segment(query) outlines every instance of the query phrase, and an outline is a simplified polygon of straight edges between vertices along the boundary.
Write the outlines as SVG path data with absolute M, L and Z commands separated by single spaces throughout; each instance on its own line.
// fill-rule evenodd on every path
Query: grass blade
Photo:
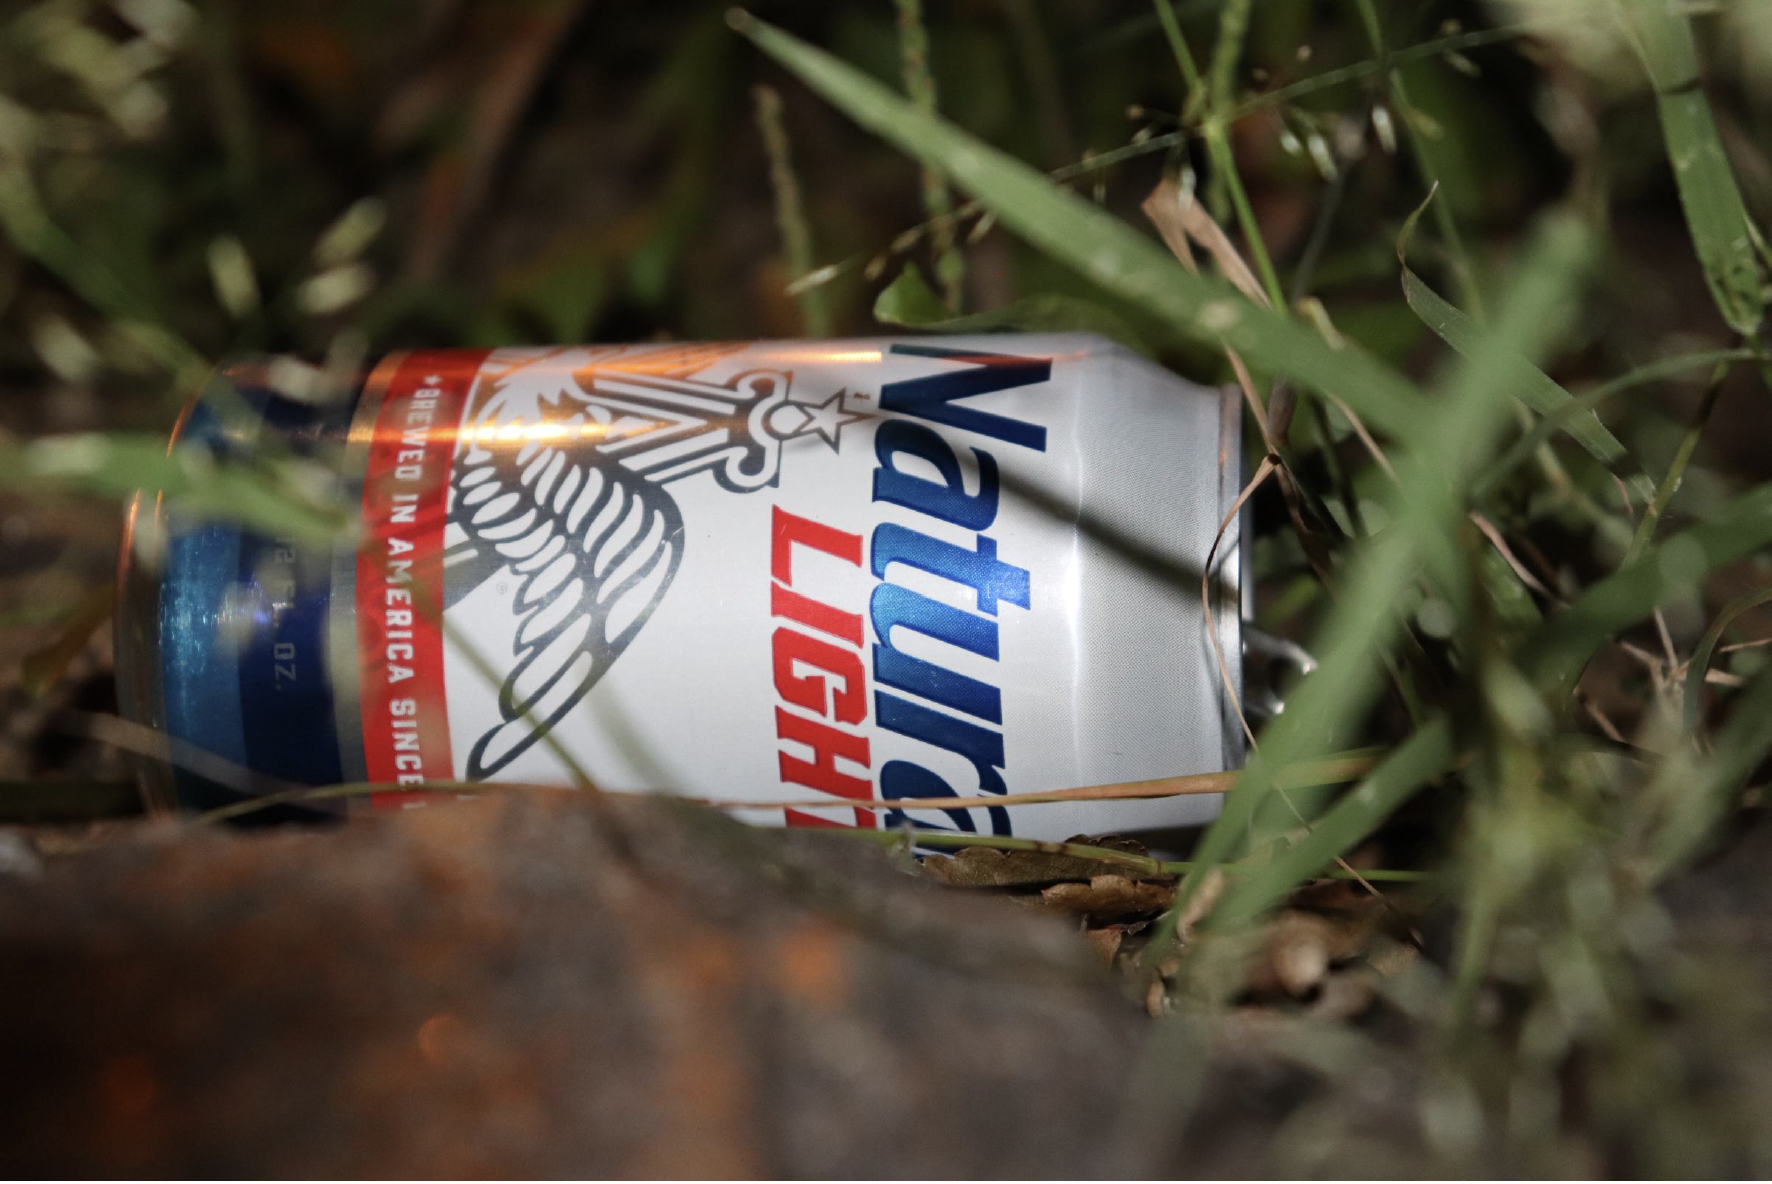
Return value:
M 1501 371 L 1489 363 L 1492 352 L 1536 353 L 1556 337 L 1572 279 L 1583 272 L 1589 238 L 1573 219 L 1558 218 L 1545 225 L 1509 291 L 1502 319 L 1479 353 L 1462 366 L 1448 394 L 1405 441 L 1407 449 L 1398 466 L 1401 479 L 1390 503 L 1391 527 L 1361 552 L 1313 646 L 1321 663 L 1289 699 L 1287 709 L 1268 727 L 1217 821 L 1209 829 L 1195 855 L 1203 865 L 1226 862 L 1272 827 L 1277 770 L 1316 750 L 1363 716 L 1378 688 L 1381 656 L 1401 630 L 1393 606 L 1402 600 L 1424 563 L 1441 575 L 1439 583 L 1450 601 L 1459 601 L 1461 559 L 1455 541 L 1469 478 L 1487 458 L 1508 418 Z M 1256 879 L 1268 889 L 1283 890 L 1280 880 Z
M 1688 589 L 1708 572 L 1751 556 L 1772 545 L 1772 483 L 1740 496 L 1700 523 L 1647 550 L 1638 560 L 1588 588 L 1572 605 L 1546 622 L 1521 649 L 1523 670 L 1542 686 L 1571 687 L 1597 648 L 1615 633 L 1647 617 L 1668 595 Z
M 1232 927 L 1253 921 L 1307 880 L 1321 874 L 1368 836 L 1424 784 L 1452 767 L 1455 757 L 1452 728 L 1444 715 L 1431 720 L 1391 753 L 1372 773 L 1315 820 L 1309 832 L 1299 841 L 1277 852 L 1269 862 L 1234 883 L 1211 913 L 1214 926 Z
M 1440 296 L 1407 265 L 1408 247 L 1423 211 L 1434 202 L 1437 187 L 1405 222 L 1397 247 L 1405 299 L 1418 318 L 1446 344 L 1467 360 L 1482 350 L 1502 372 L 1501 379 L 1517 398 L 1541 416 L 1554 417 L 1561 428 L 1611 473 L 1622 478 L 1628 472 L 1646 500 L 1652 489 L 1623 445 L 1601 422 L 1593 409 L 1573 410 L 1574 397 L 1529 360 L 1514 351 L 1495 348 L 1484 326 Z
M 1406 265 L 1402 271 L 1403 292 L 1410 307 L 1430 330 L 1463 357 L 1470 358 L 1485 350 L 1484 340 L 1490 332 L 1438 294 Z M 1568 391 L 1516 351 L 1488 350 L 1491 365 L 1497 366 L 1503 385 L 1540 416 L 1559 416 L 1575 401 Z M 1649 491 L 1636 464 L 1623 445 L 1590 408 L 1572 411 L 1558 421 L 1560 428 L 1610 472 L 1640 484 L 1646 497 Z
M 1708 524 L 1673 537 L 1648 552 L 1639 564 L 1602 582 L 1514 649 L 1513 661 L 1544 684 L 1547 676 L 1558 677 L 1617 630 L 1650 614 L 1665 597 L 1681 591 L 1710 570 L 1738 560 L 1772 544 L 1772 485 L 1740 498 Z M 1304 838 L 1276 853 L 1263 874 L 1238 881 L 1213 911 L 1216 925 L 1250 921 L 1308 877 L 1319 874 L 1368 835 L 1429 780 L 1453 767 L 1456 756 L 1450 720 L 1442 714 L 1424 725 L 1318 819 Z M 1669 764 L 1658 783 L 1665 797 L 1683 803 L 1669 808 L 1665 831 L 1656 838 L 1651 860 L 1660 875 L 1688 857 L 1729 800 L 1728 795 L 1772 746 L 1772 732 L 1764 724 L 1772 714 L 1772 672 L 1762 672 L 1742 695 L 1708 762 L 1696 767 L 1688 756 Z M 1742 597 L 1719 615 L 1720 626 L 1751 604 L 1772 597 L 1772 592 L 1760 590 Z M 1566 643 L 1567 654 L 1547 653 L 1550 642 L 1566 629 L 1578 635 Z M 1654 579 L 1664 567 L 1678 571 L 1676 580 Z M 1711 647 L 1722 629 L 1706 635 Z M 1552 687 L 1549 694 L 1561 699 L 1564 690 Z M 1697 567 L 1683 567 L 1701 555 Z
M 927 331 L 962 333 L 1014 329 L 1032 332 L 1093 331 L 1147 355 L 1153 354 L 1153 342 L 1108 308 L 1084 299 L 1053 293 L 1030 295 L 997 309 L 954 317 L 914 264 L 909 264 L 877 297 L 872 314 L 882 322 Z
M 1703 687 L 1717 646 L 1726 630 L 1744 613 L 1772 600 L 1772 586 L 1749 590 L 1725 605 L 1703 635 L 1688 664 L 1682 699 L 1687 733 L 1697 735 Z
M 1237 64 L 1242 55 L 1254 0 L 1221 0 L 1218 31 L 1207 81 L 1209 100 L 1216 111 L 1229 108 Z
M 946 174 L 1015 233 L 1115 294 L 1148 309 L 1193 339 L 1209 344 L 1228 343 L 1254 365 L 1341 397 L 1368 421 L 1393 434 L 1407 430 L 1427 410 L 1425 397 L 1408 380 L 1356 348 L 1334 349 L 1313 329 L 1252 305 L 1227 284 L 1209 277 L 1190 275 L 1156 243 L 1093 204 L 1052 184 L 1043 174 L 911 104 L 853 67 L 773 26 L 737 12 L 731 22 L 762 49 L 859 124 Z
M 1185 110 L 1191 111 L 1204 103 L 1205 92 L 1203 79 L 1187 45 L 1171 0 L 1153 0 L 1155 15 L 1187 87 Z
M 1715 737 L 1710 757 L 1699 761 L 1688 747 L 1677 750 L 1663 765 L 1647 796 L 1663 808 L 1663 818 L 1650 843 L 1649 858 L 1651 872 L 1657 879 L 1690 859 L 1734 801 L 1736 792 L 1772 748 L 1772 730 L 1766 723 L 1772 716 L 1772 666 L 1759 672 L 1737 698 L 1730 718 Z
M 922 178 L 922 191 L 925 210 L 932 223 L 936 271 L 943 286 L 944 298 L 951 309 L 958 311 L 963 293 L 964 258 L 957 244 L 952 202 L 942 173 L 925 163 Z M 935 80 L 928 64 L 929 42 L 922 12 L 922 0 L 896 0 L 898 17 L 902 73 L 907 95 L 918 110 L 931 117 L 935 115 L 938 100 Z
M 915 328 L 938 327 L 955 319 L 951 310 L 929 284 L 915 263 L 907 263 L 898 276 L 882 289 L 875 301 L 873 315 L 879 321 Z
M 1626 555 L 1625 565 L 1635 561 L 1648 546 L 1663 515 L 1683 482 L 1684 475 L 1721 393 L 1729 372 L 1729 363 L 1719 362 L 1713 370 L 1712 377 L 1698 408 L 1689 422 L 1663 479 L 1655 485 Z
M 1203 100 L 1207 111 L 1201 130 L 1212 165 L 1211 184 L 1228 196 L 1245 240 L 1245 244 L 1272 307 L 1285 309 L 1283 291 L 1236 164 L 1224 113 L 1230 106 L 1236 68 L 1243 52 L 1253 5 L 1252 0 L 1224 0 L 1220 10 L 1219 26 Z M 1184 78 L 1190 85 L 1189 108 L 1195 107 L 1199 90 L 1190 71 L 1184 69 Z M 1178 25 L 1171 40 L 1180 45 Z
M 1654 88 L 1668 155 L 1698 257 L 1718 308 L 1729 326 L 1746 335 L 1757 330 L 1766 309 L 1765 275 L 1761 265 L 1764 243 L 1751 219 L 1722 146 L 1717 124 L 1703 89 L 1690 20 L 1665 0 L 1625 0 L 1625 13 Z
M 773 88 L 760 85 L 753 88 L 757 124 L 765 147 L 787 273 L 796 279 L 810 274 L 814 268 L 811 233 L 797 177 L 794 170 L 779 95 Z M 796 293 L 808 335 L 816 338 L 830 335 L 832 321 L 828 294 L 822 286 L 815 285 Z
M 1401 72 L 1394 68 L 1380 18 L 1373 0 L 1356 0 L 1356 7 L 1382 72 L 1388 98 L 1395 110 L 1417 170 L 1428 190 L 1430 203 L 1441 182 L 1432 155 L 1420 128 L 1420 121 Z M 1436 224 L 1462 298 L 1469 307 L 1483 313 L 1471 259 L 1449 204 L 1442 201 L 1433 207 Z
M 1500 489 L 1507 477 L 1555 434 L 1576 418 L 1592 411 L 1603 401 L 1627 390 L 1676 377 L 1691 370 L 1721 364 L 1756 360 L 1756 354 L 1750 349 L 1700 351 L 1675 355 L 1642 365 L 1625 374 L 1601 383 L 1542 419 L 1527 433 L 1515 442 L 1479 480 L 1473 501 L 1480 503 Z
M 332 542 L 349 530 L 348 517 L 338 510 L 304 500 L 260 470 L 214 461 L 208 453 L 182 449 L 169 454 L 164 436 L 117 434 L 48 436 L 24 446 L 0 441 L 0 487 L 12 485 L 34 490 L 48 486 L 122 498 L 139 490 L 160 491 L 182 512 L 210 519 L 240 523 L 270 535 L 316 542 Z

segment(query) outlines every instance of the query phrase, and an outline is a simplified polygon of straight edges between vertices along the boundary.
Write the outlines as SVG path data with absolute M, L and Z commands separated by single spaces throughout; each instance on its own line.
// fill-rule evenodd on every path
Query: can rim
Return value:
M 146 570 L 138 546 L 143 518 L 147 514 L 163 536 L 165 520 L 163 491 L 142 489 L 131 497 L 121 532 L 113 617 L 113 662 L 120 718 L 164 736 L 166 732 L 159 633 L 161 599 L 158 575 Z M 128 756 L 149 814 L 168 814 L 177 812 L 176 780 L 169 760 L 133 749 Z M 207 382 L 187 396 L 169 434 L 167 446 L 169 456 L 176 447 L 205 391 Z
M 1220 688 L 1223 766 L 1228 772 L 1242 768 L 1247 756 L 1242 705 L 1246 696 L 1243 655 L 1244 625 L 1252 600 L 1251 566 L 1245 528 L 1250 510 L 1246 502 L 1241 513 L 1232 513 L 1243 490 L 1246 478 L 1242 444 L 1242 421 L 1243 405 L 1241 390 L 1233 384 L 1220 387 L 1219 518 L 1227 524 L 1217 563 L 1219 575 L 1211 580 L 1214 619 L 1225 664 L 1230 668 L 1233 686 Z

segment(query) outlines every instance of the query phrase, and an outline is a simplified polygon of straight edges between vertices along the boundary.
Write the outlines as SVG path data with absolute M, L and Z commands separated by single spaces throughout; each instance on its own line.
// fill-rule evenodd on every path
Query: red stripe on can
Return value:
M 472 383 L 487 355 L 483 350 L 410 352 L 375 377 L 384 384 L 369 441 L 362 502 L 364 537 L 357 564 L 356 611 L 360 666 L 360 700 L 366 771 L 369 781 L 402 785 L 455 778 L 444 677 L 442 562 L 449 484 L 458 428 Z M 435 795 L 410 790 L 373 794 L 376 809 L 401 809 Z

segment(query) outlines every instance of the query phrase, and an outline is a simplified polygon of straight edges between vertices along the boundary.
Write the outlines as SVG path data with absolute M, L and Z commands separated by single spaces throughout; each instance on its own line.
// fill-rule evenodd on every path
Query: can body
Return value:
M 224 372 L 263 419 L 245 432 L 194 408 L 177 447 L 250 448 L 254 429 L 325 464 L 363 520 L 360 535 L 321 554 L 221 524 L 184 522 L 144 500 L 132 516 L 166 543 L 153 564 L 130 559 L 118 657 L 126 710 L 189 746 L 286 782 L 383 782 L 375 807 L 415 805 L 435 781 L 573 783 L 768 804 L 738 811 L 747 821 L 860 827 L 910 825 L 1045 837 L 1190 825 L 1216 814 L 1217 797 L 1000 808 L 989 797 L 1227 769 L 1242 757 L 1230 695 L 1241 665 L 1236 523 L 1218 537 L 1239 485 L 1238 408 L 1220 391 L 1191 386 L 1124 349 L 1091 335 L 998 336 L 416 352 L 386 356 L 363 378 L 355 398 L 325 409 L 290 403 L 253 382 L 258 366 Z M 987 799 L 967 808 L 874 810 L 850 802 L 958 797 Z M 206 803 L 226 792 L 185 772 L 179 796 Z M 1211 594 L 1213 643 L 1200 578 L 1216 538 Z

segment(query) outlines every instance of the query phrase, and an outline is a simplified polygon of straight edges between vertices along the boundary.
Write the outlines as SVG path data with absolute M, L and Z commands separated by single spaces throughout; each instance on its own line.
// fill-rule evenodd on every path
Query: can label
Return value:
M 387 358 L 368 380 L 351 435 L 363 469 L 363 542 L 333 605 L 354 608 L 355 696 L 340 696 L 347 761 L 391 787 L 376 804 L 403 807 L 423 793 L 396 788 L 443 780 L 569 783 L 580 770 L 604 787 L 795 804 L 743 812 L 754 821 L 831 826 L 915 826 L 1057 836 L 1110 828 L 1087 803 L 1009 812 L 990 796 L 1223 769 L 1241 756 L 1200 601 L 1200 571 L 1236 485 L 1236 408 L 1095 337 L 1014 337 L 416 352 Z M 1111 825 L 1126 828 L 1196 822 L 1217 809 L 1211 800 L 1117 803 Z M 1215 585 L 1224 655 L 1237 668 L 1235 558 Z M 958 796 L 984 799 L 971 808 L 883 810 L 851 803 Z
M 355 606 L 361 659 L 360 705 L 366 780 L 403 785 L 456 779 L 445 679 L 443 616 L 443 559 L 451 499 L 450 480 L 462 414 L 484 353 L 411 354 L 384 364 L 370 378 L 370 389 L 378 396 L 373 430 L 368 437 L 362 503 L 365 543 L 357 558 Z M 377 794 L 376 804 L 393 807 L 415 799 L 411 794 Z

